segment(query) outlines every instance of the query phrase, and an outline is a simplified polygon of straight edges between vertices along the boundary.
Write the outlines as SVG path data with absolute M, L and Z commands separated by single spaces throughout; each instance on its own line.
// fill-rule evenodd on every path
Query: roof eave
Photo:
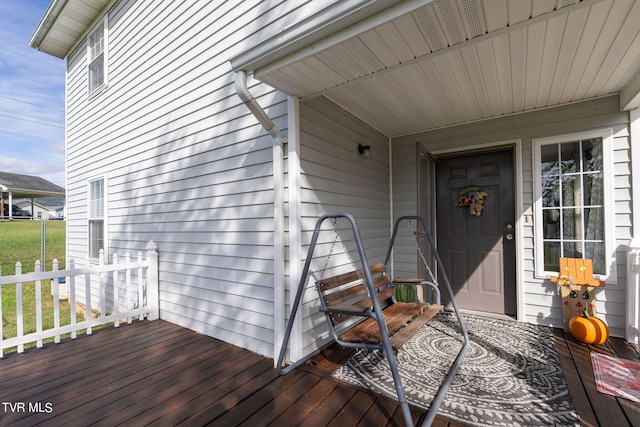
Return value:
M 29 42 L 29 46 L 58 58 L 64 59 L 76 46 L 94 24 L 113 4 L 117 0 L 52 0 Z
M 50 191 L 45 191 L 25 189 L 11 188 L 5 192 L 11 192 L 14 197 L 66 197 L 66 192 Z
M 29 41 L 29 45 L 37 50 L 41 50 L 41 46 L 44 40 L 47 36 L 52 28 L 67 2 L 67 0 L 53 0 L 48 7 L 45 13 Z M 67 54 L 61 56 L 59 53 L 50 51 L 42 50 L 44 52 L 63 59 Z
M 238 54 L 230 59 L 231 64 L 234 71 L 243 70 L 247 72 L 253 72 L 259 69 L 276 67 L 280 66 L 283 61 L 288 62 L 294 61 L 293 57 L 301 55 L 308 55 L 309 51 L 313 51 L 325 46 L 335 44 L 357 33 L 365 31 L 368 27 L 377 25 L 382 21 L 387 21 L 394 17 L 429 3 L 434 0 L 359 0 L 347 2 L 336 2 L 260 43 Z

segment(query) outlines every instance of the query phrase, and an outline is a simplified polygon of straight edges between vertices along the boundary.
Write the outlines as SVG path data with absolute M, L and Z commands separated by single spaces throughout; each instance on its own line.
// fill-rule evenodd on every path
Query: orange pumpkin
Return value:
M 609 329 L 605 322 L 594 316 L 589 315 L 585 308 L 582 315 L 577 315 L 571 318 L 569 324 L 569 329 L 571 333 L 577 340 L 587 344 L 604 344 L 607 340 L 609 336 Z

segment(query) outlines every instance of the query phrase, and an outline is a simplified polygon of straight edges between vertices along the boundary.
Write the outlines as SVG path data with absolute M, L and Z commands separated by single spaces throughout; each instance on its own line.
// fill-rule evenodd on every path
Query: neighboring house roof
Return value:
M 0 172 L 0 192 L 11 192 L 13 197 L 25 197 L 29 198 L 38 197 L 65 197 L 65 189 L 42 178 L 34 176 L 10 173 Z
M 52 210 L 48 207 L 40 204 L 34 201 L 33 204 L 30 199 L 29 201 L 28 199 L 24 199 L 19 201 L 14 201 L 14 204 L 24 209 L 30 210 L 32 206 L 37 209 L 47 211 Z

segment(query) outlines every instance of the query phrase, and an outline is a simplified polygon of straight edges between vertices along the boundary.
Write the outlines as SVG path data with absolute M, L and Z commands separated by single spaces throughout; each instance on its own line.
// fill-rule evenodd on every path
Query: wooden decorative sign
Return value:
M 568 324 L 570 319 L 576 315 L 581 315 L 584 309 L 588 309 L 589 315 L 596 316 L 595 297 L 595 287 L 599 287 L 604 286 L 604 282 L 593 278 L 592 260 L 588 259 L 574 258 L 560 258 L 560 276 L 551 277 L 551 281 L 557 284 L 562 297 L 563 322 L 565 330 L 569 330 Z

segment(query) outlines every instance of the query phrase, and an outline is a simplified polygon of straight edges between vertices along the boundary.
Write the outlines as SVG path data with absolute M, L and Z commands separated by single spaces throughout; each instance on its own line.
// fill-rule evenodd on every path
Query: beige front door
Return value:
M 502 151 L 437 159 L 436 165 L 436 229 L 438 249 L 460 308 L 501 314 L 516 315 L 515 248 L 515 219 L 513 150 Z M 465 197 L 471 196 L 474 191 L 487 193 L 484 208 L 479 215 L 472 215 L 472 206 L 455 206 L 466 201 Z

